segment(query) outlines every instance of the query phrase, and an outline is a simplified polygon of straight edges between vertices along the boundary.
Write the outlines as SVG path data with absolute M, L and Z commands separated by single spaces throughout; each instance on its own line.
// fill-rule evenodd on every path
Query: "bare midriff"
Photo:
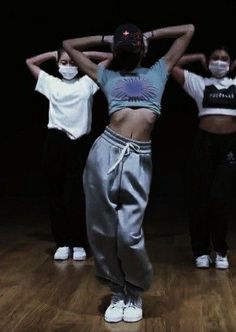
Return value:
M 205 131 L 216 134 L 225 134 L 236 133 L 236 118 L 235 116 L 223 115 L 208 115 L 200 117 L 199 121 L 199 128 Z
M 144 108 L 130 109 L 132 108 L 125 108 L 112 114 L 109 125 L 110 128 L 117 133 L 122 136 L 128 138 L 141 141 L 149 141 L 153 127 L 157 118 L 157 117 L 153 112 L 148 109 Z

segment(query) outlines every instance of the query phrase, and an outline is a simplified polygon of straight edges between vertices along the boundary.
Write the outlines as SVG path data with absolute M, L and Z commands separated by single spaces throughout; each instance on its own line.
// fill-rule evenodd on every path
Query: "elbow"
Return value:
M 194 34 L 195 30 L 195 26 L 192 24 L 188 24 L 190 25 L 187 25 L 185 34 L 184 35 L 186 36 L 187 40 L 188 40 L 190 41 Z
M 194 34 L 195 30 L 195 26 L 193 24 L 189 24 L 188 27 L 188 32 L 192 34 Z
M 31 62 L 31 59 L 29 58 L 27 58 L 25 62 L 27 66 L 30 66 Z
M 108 53 L 107 58 L 109 60 L 113 60 L 113 56 L 114 57 L 112 53 Z
M 196 31 L 195 30 L 195 26 L 192 24 L 189 25 L 189 30 L 192 32 Z
M 179 63 L 175 64 L 170 73 L 173 78 L 176 79 L 177 79 L 178 76 L 178 72 L 179 68 L 178 64 Z
M 64 49 L 64 50 L 68 52 L 69 49 L 70 51 L 71 46 L 70 48 L 70 44 L 69 40 L 64 40 L 62 43 L 62 45 Z

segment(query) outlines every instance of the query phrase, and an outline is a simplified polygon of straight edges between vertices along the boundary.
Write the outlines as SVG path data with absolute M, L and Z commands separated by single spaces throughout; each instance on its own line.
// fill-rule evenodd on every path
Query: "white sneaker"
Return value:
M 75 260 L 82 261 L 80 260 L 85 260 L 86 258 L 86 252 L 84 248 L 82 247 L 73 247 L 73 259 Z
M 58 247 L 54 255 L 54 260 L 65 260 L 69 258 L 70 252 L 70 248 L 65 246 L 63 247 Z
M 143 315 L 142 306 L 142 301 L 141 297 L 137 296 L 137 297 L 132 296 L 128 296 L 127 298 L 127 302 L 125 306 L 123 316 L 123 320 L 126 322 L 136 322 L 142 319 Z
M 198 257 L 197 257 L 195 261 L 195 264 L 197 268 L 203 268 L 201 269 L 208 268 L 209 268 L 210 264 L 211 262 L 212 264 L 212 261 L 209 255 L 202 255 Z
M 216 253 L 215 263 L 215 267 L 218 269 L 227 269 L 229 268 L 229 264 L 227 256 L 223 256 L 219 253 Z
M 114 294 L 111 299 L 111 302 L 107 309 L 106 308 L 104 319 L 108 322 L 118 322 L 122 320 L 123 318 L 123 310 L 125 306 L 124 300 L 124 296 L 121 294 Z

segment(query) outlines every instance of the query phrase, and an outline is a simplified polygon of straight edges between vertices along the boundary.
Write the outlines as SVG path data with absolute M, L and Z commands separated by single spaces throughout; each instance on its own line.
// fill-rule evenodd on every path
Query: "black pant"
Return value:
M 64 132 L 54 129 L 49 129 L 46 139 L 43 154 L 43 169 L 48 190 L 49 200 L 49 213 L 52 231 L 55 241 L 58 247 L 67 246 L 71 247 L 80 246 L 87 247 L 87 240 L 85 220 L 85 204 L 82 181 L 82 174 L 85 162 L 87 142 L 85 137 L 75 140 L 71 140 Z
M 195 257 L 210 253 L 211 244 L 214 250 L 225 256 L 227 249 L 226 237 L 227 233 L 229 205 L 231 202 L 231 194 L 236 178 L 236 133 L 219 135 L 199 130 L 194 145 L 190 160 L 190 164 L 188 182 L 188 212 L 190 232 L 192 249 Z

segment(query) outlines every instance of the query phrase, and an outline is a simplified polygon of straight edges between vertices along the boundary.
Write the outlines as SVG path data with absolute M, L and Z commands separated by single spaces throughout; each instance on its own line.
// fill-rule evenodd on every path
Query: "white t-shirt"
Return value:
M 71 80 L 60 79 L 56 77 L 52 76 L 41 70 L 38 79 L 35 90 L 41 93 L 49 99 L 49 119 L 47 127 L 61 130 L 65 132 L 70 139 L 74 140 L 90 132 L 91 128 L 93 95 L 99 88 L 95 82 L 86 75 L 78 79 L 78 78 Z
M 207 115 L 225 115 L 236 116 L 236 78 L 232 79 L 227 77 L 221 78 L 205 78 L 194 73 L 189 72 L 188 70 L 184 70 L 184 75 L 185 79 L 184 88 L 187 93 L 196 101 L 198 108 L 199 113 L 198 114 L 199 117 Z

